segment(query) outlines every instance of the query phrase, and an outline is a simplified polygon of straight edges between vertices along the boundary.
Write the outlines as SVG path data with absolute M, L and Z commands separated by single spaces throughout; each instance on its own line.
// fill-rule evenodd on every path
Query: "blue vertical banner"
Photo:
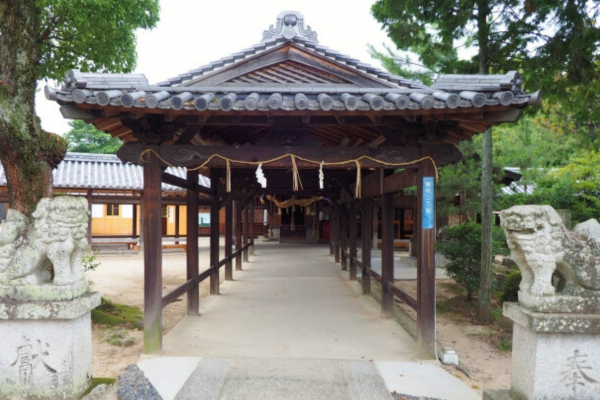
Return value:
M 423 177 L 422 192 L 422 229 L 434 229 L 434 209 L 435 205 L 434 186 L 434 177 Z

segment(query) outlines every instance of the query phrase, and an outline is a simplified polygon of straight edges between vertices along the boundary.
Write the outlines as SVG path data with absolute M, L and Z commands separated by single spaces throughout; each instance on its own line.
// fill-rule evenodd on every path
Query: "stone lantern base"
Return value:
M 0 399 L 79 399 L 84 391 L 89 387 L 92 375 L 91 361 L 92 355 L 91 324 L 91 310 L 100 304 L 100 295 L 96 292 L 89 292 L 71 300 L 53 301 L 44 301 L 0 300 L 0 335 L 2 346 L 0 346 Z
M 544 313 L 540 313 L 529 310 L 516 303 L 504 303 L 504 315 L 512 319 L 514 323 L 513 330 L 512 369 L 511 387 L 509 391 L 497 390 L 485 390 L 483 400 L 565 400 L 569 399 L 586 400 L 595 400 L 600 398 L 600 314 Z

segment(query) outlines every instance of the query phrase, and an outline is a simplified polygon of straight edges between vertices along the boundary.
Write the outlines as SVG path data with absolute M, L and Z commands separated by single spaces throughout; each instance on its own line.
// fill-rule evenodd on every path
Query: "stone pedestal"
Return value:
M 0 335 L 1 339 L 0 356 L 0 399 L 79 399 L 81 395 L 89 386 L 92 375 L 91 360 L 92 355 L 91 326 L 91 310 L 100 304 L 100 295 L 96 292 L 89 292 L 71 300 L 53 301 L 0 300 Z
M 523 307 L 517 303 L 504 303 L 504 315 L 512 319 L 514 323 L 513 328 L 512 372 L 510 391 L 485 391 L 483 398 L 489 400 L 511 399 L 520 400 L 564 400 L 568 399 L 587 400 L 600 399 L 600 314 L 546 313 L 535 312 Z

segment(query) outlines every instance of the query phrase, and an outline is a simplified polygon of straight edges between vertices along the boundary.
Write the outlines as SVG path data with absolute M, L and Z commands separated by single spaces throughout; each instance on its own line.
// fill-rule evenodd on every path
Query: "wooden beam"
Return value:
M 193 281 L 193 285 L 187 295 L 187 315 L 199 315 L 199 280 L 198 282 L 199 268 L 198 237 L 198 224 L 199 220 L 198 213 L 198 197 L 196 189 L 197 176 L 197 172 L 188 170 L 187 175 L 188 182 L 191 184 L 191 188 L 187 190 L 186 195 L 187 216 L 186 217 L 186 243 L 187 247 L 186 252 L 186 271 L 187 279 Z
M 390 282 L 388 282 L 388 289 L 392 294 L 414 310 L 417 311 L 418 307 L 417 304 L 417 300 L 401 289 Z
M 417 186 L 417 214 L 418 218 L 415 222 L 420 226 L 417 236 L 417 351 L 420 359 L 435 359 L 435 320 L 436 316 L 435 263 L 435 193 L 434 189 L 435 175 L 434 165 L 424 162 L 418 173 Z M 424 148 L 433 153 L 433 149 Z
M 394 279 L 394 233 L 394 216 L 393 193 L 387 193 L 382 196 L 382 254 L 382 282 L 381 295 L 382 315 L 385 319 L 393 317 L 393 295 L 389 290 L 388 283 L 393 283 Z
M 192 189 L 192 187 L 195 191 L 198 185 L 194 182 L 189 180 L 190 179 L 186 180 L 176 176 L 169 173 L 163 172 L 161 179 L 162 182 L 178 187 L 185 189 Z
M 362 239 L 361 254 L 362 267 L 361 274 L 361 281 L 362 293 L 363 295 L 370 294 L 371 289 L 370 284 L 370 278 L 365 269 L 371 269 L 371 243 L 372 237 L 371 232 L 372 218 L 373 214 L 372 207 L 373 202 L 371 198 L 366 198 L 362 200 L 361 229 L 362 227 L 361 238 Z
M 382 194 L 389 193 L 395 193 L 408 187 L 417 185 L 414 171 L 412 169 L 408 169 L 383 178 L 383 170 L 379 169 L 362 178 L 362 182 L 361 186 L 362 190 L 362 198 L 372 197 L 376 197 Z M 348 188 L 341 193 L 340 201 L 346 203 L 354 201 L 354 184 L 348 186 Z
M 211 196 L 215 193 L 212 188 L 207 188 L 203 186 L 176 176 L 165 172 L 163 172 L 162 178 L 162 182 L 178 187 L 186 189 L 190 189 L 193 185 L 196 191 L 202 194 Z M 198 179 L 197 172 L 196 173 L 196 183 Z
M 378 126 L 377 129 L 385 139 L 389 145 L 394 146 L 405 146 L 405 135 L 402 131 L 395 129 L 390 128 L 392 127 L 386 126 Z
M 162 349 L 162 235 L 161 178 L 162 170 L 157 156 L 151 153 L 143 165 L 144 184 L 142 216 L 143 221 L 144 253 L 144 353 L 156 353 Z
M 378 148 L 356 147 L 310 146 L 209 146 L 174 145 L 170 146 L 161 146 L 159 153 L 161 158 L 171 166 L 194 167 L 203 164 L 212 156 L 219 155 L 220 157 L 214 157 L 204 166 L 226 168 L 226 162 L 222 157 L 251 163 L 267 161 L 290 153 L 314 161 L 314 163 L 303 161 L 297 158 L 296 161 L 298 168 L 318 169 L 321 161 L 331 163 L 348 162 L 341 165 L 324 165 L 324 168 L 355 168 L 354 160 L 361 158 L 360 163 L 363 168 L 381 168 L 394 169 L 415 161 L 421 158 L 421 151 L 419 147 L 401 147 L 387 146 Z M 142 153 L 146 150 L 146 146 L 139 144 L 126 144 L 116 153 L 122 161 L 138 164 Z M 453 145 L 445 144 L 436 145 L 436 151 L 433 157 L 438 166 L 442 166 L 455 159 L 454 154 L 460 156 L 460 152 Z M 263 165 L 263 169 L 274 168 L 288 168 L 292 165 L 290 156 Z M 256 169 L 256 164 L 237 164 L 233 162 L 231 167 Z
M 161 300 L 162 308 L 173 302 L 183 295 L 187 293 L 189 298 L 189 295 L 193 289 L 194 285 L 198 286 L 196 281 L 190 279 L 167 294 L 167 295 L 163 296 Z M 191 315 L 196 315 L 195 313 Z
M 219 202 L 218 193 L 217 193 L 211 198 L 210 217 L 210 266 L 213 267 L 219 264 Z M 218 268 L 212 272 L 210 276 L 210 294 L 215 295 L 219 294 L 219 271 Z M 220 169 L 211 168 L 210 173 L 211 188 L 218 188 L 219 184 L 220 174 Z

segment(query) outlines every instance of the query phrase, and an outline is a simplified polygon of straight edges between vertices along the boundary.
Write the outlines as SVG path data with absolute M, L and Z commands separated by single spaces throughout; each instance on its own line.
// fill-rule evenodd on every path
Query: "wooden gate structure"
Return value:
M 126 142 L 118 153 L 120 160 L 144 166 L 143 212 L 144 256 L 145 267 L 144 352 L 160 351 L 162 343 L 162 308 L 187 292 L 188 314 L 197 316 L 199 307 L 198 283 L 210 278 L 210 294 L 219 294 L 219 267 L 225 266 L 225 279 L 232 279 L 233 259 L 240 270 L 254 239 L 253 232 L 242 232 L 241 220 L 253 217 L 252 207 L 257 196 L 268 195 L 301 198 L 317 195 L 327 197 L 331 210 L 331 252 L 355 280 L 361 267 L 363 293 L 370 293 L 371 278 L 382 284 L 382 316 L 391 317 L 395 296 L 416 310 L 418 318 L 417 352 L 421 358 L 435 358 L 435 223 L 434 190 L 437 167 L 459 160 L 461 156 L 455 145 L 497 123 L 518 121 L 524 107 L 539 102 L 539 93 L 524 94 L 521 77 L 516 71 L 501 75 L 441 75 L 432 87 L 391 74 L 318 44 L 316 32 L 306 25 L 299 12 L 283 12 L 264 34 L 261 42 L 224 58 L 151 86 L 143 75 L 69 72 L 61 88 L 46 87 L 46 97 L 59 103 L 64 117 L 84 120 Z M 187 210 L 196 209 L 200 197 L 210 198 L 211 214 L 210 268 L 202 273 L 198 271 L 197 213 L 188 212 L 187 282 L 172 292 L 162 296 L 161 209 L 161 181 L 187 189 Z M 417 185 L 416 217 L 418 288 L 416 300 L 393 284 L 393 227 L 394 197 L 401 189 Z M 382 275 L 370 270 L 371 229 L 374 206 L 381 209 L 382 239 Z M 225 258 L 219 261 L 219 208 L 226 209 Z M 187 179 L 178 178 L 163 171 L 169 166 L 188 167 Z M 362 216 L 362 258 L 357 258 L 357 212 Z M 211 189 L 198 185 L 198 173 L 210 176 Z M 263 189 L 256 179 L 263 173 L 267 183 Z

